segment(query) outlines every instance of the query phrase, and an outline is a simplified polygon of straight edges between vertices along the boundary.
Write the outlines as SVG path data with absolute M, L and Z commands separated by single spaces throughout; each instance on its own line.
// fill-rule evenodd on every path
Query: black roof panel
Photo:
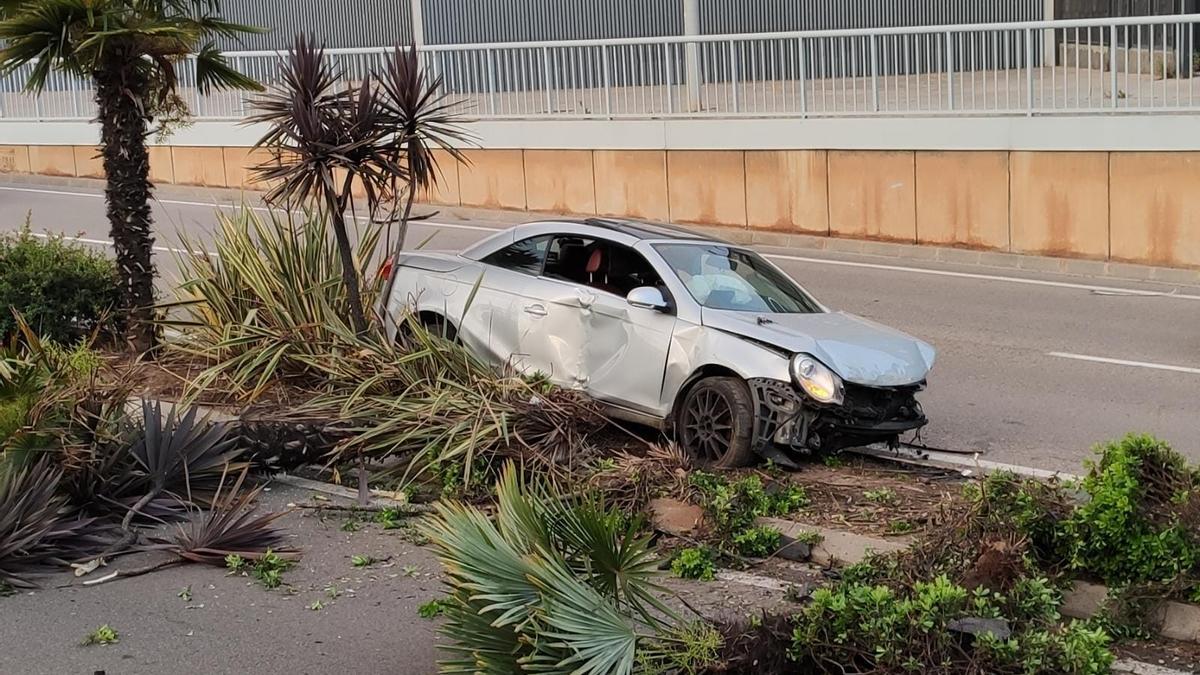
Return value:
M 721 242 L 721 239 L 705 234 L 695 232 L 685 228 L 673 225 L 627 219 L 605 218 L 589 218 L 580 222 L 590 225 L 615 230 L 642 239 L 689 239 Z

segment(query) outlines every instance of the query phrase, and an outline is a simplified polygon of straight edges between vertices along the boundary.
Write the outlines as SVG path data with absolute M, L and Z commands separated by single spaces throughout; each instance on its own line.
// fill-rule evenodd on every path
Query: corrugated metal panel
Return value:
M 429 44 L 459 44 L 489 42 L 565 40 L 664 36 L 683 34 L 683 0 L 422 0 L 425 41 Z M 859 28 L 1033 20 L 1043 19 L 1044 0 L 699 0 L 702 34 L 767 32 L 790 30 Z M 331 47 L 360 47 L 381 46 L 411 41 L 411 0 L 223 0 L 222 11 L 231 20 L 272 28 L 268 34 L 247 37 L 241 49 L 285 49 L 298 32 L 313 32 Z M 224 43 L 225 49 L 237 49 L 237 44 Z
M 512 41 L 532 41 L 648 37 L 679 34 L 683 33 L 682 0 L 423 0 L 423 8 L 426 42 L 430 44 L 455 44 Z
M 239 43 L 232 40 L 219 41 L 220 46 L 227 50 L 275 50 L 289 47 L 298 33 L 311 33 L 330 47 L 377 47 L 410 42 L 412 38 L 411 21 L 411 5 L 409 0 L 222 0 L 221 13 L 227 20 L 268 28 L 268 33 L 248 36 Z
M 1043 19 L 1044 0 L 803 0 L 700 0 L 702 33 L 709 34 L 889 27 L 1018 21 Z

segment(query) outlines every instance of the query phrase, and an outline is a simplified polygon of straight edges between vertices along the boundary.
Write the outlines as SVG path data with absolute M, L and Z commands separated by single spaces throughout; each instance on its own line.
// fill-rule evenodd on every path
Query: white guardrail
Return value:
M 433 45 L 420 48 L 423 65 L 444 78 L 445 86 L 472 119 L 600 119 L 684 117 L 733 117 L 980 116 L 1196 112 L 1200 78 L 1195 77 L 1200 14 L 1149 17 L 893 28 L 574 41 Z M 79 120 L 93 117 L 92 83 L 55 72 L 40 97 L 23 93 L 27 67 L 0 79 L 0 120 Z M 252 106 L 241 92 L 219 92 L 205 97 L 196 90 L 194 66 L 184 62 L 179 69 L 181 94 L 197 119 L 241 119 Z M 352 81 L 381 66 L 389 48 L 328 50 L 347 81 Z M 226 54 L 236 68 L 269 86 L 279 83 L 278 52 L 231 52 Z

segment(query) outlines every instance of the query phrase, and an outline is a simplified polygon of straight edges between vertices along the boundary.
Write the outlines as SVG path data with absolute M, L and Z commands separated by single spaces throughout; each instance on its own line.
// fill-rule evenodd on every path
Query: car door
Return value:
M 459 335 L 464 344 L 473 352 L 494 365 L 513 367 L 524 371 L 518 316 L 524 316 L 522 309 L 531 303 L 527 295 L 530 283 L 537 281 L 551 237 L 547 234 L 520 240 L 483 258 L 480 262 L 481 274 L 477 279 L 459 279 L 467 287 L 463 290 L 468 294 L 474 291 L 474 296 L 466 307 L 459 328 Z
M 551 240 L 542 276 L 531 286 L 527 305 L 521 308 L 520 327 L 521 351 L 528 363 L 559 385 L 581 389 L 596 399 L 651 414 L 661 414 L 661 386 L 675 320 L 672 314 L 631 306 L 624 296 L 634 287 L 642 285 L 662 285 L 652 267 L 634 249 L 601 238 L 560 235 Z M 619 259 L 623 271 L 618 279 L 588 271 L 587 264 L 597 250 Z

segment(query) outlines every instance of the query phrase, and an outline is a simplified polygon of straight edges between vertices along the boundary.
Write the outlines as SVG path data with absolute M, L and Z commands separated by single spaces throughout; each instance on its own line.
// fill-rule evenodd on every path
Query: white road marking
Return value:
M 0 190 L 7 191 L 98 199 L 103 199 L 105 195 L 96 193 L 64 191 L 30 188 L 22 188 L 7 186 L 0 186 Z M 184 200 L 160 199 L 156 198 L 152 201 L 166 205 L 183 206 L 209 208 L 218 208 L 228 210 L 233 210 L 241 207 L 241 205 L 212 202 L 200 202 Z M 493 232 L 505 228 L 443 223 L 431 223 L 427 221 L 411 222 L 411 226 L 432 225 L 461 229 Z M 276 209 L 268 207 L 246 205 L 252 210 L 258 212 L 269 212 Z M 362 216 L 357 220 L 366 220 Z
M 1151 291 L 1046 280 L 930 269 L 926 268 L 846 261 L 776 254 L 763 254 L 763 257 L 809 263 L 873 269 L 988 281 L 994 281 L 1071 289 L 1141 297 L 1160 297 L 1200 301 L 1200 295 L 1181 294 L 1173 292 Z
M 816 258 L 803 256 L 763 253 L 766 258 L 814 264 L 850 267 L 996 282 L 1001 282 L 1089 291 L 1089 292 L 1125 296 L 1173 298 L 1183 300 L 1200 301 L 1200 296 L 1173 292 L 1155 291 L 997 275 L 941 270 L 919 267 Z M 5 186 L 0 186 L 0 190 L 31 193 L 103 199 L 103 194 Z M 430 221 L 412 222 L 412 226 L 419 226 L 493 232 L 506 229 L 507 224 L 492 227 Z M 210 203 L 181 200 L 156 200 L 162 204 L 211 208 L 234 209 L 239 205 Z M 249 207 L 254 211 L 268 212 L 272 209 L 265 207 Z
M 101 240 L 75 236 L 71 236 L 63 235 L 63 238 L 72 241 L 86 244 L 110 247 L 114 247 L 113 241 L 105 240 Z M 175 253 L 194 253 L 193 251 L 186 249 L 161 246 L 152 246 L 152 250 Z M 47 239 L 58 235 L 52 235 L 45 233 L 30 232 L 31 236 Z M 210 256 L 219 257 L 218 253 L 209 251 L 207 252 Z
M 1046 355 L 1053 357 L 1100 363 L 1169 371 L 1200 375 L 1200 368 L 1120 359 L 1061 352 L 1050 352 Z

